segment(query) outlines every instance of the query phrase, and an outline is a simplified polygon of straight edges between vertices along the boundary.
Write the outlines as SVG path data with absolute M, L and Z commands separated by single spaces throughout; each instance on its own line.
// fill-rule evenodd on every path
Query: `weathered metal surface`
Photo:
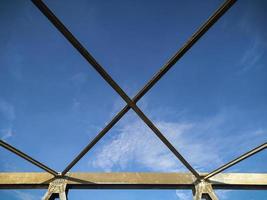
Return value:
M 58 178 L 50 182 L 48 189 L 46 193 L 42 199 L 43 200 L 52 200 L 56 198 L 54 197 L 58 197 L 61 200 L 67 200 L 67 180 L 63 178 Z
M 201 181 L 195 184 L 195 188 L 193 190 L 193 200 L 201 200 L 203 196 L 204 197 L 207 199 L 214 200 L 218 200 L 218 199 L 212 187 L 211 183 L 205 182 L 206 181 Z
M 220 173 L 213 177 L 209 179 L 209 180 L 216 189 L 263 189 L 267 190 L 267 173 Z
M 68 173 L 63 179 L 66 179 L 66 183 L 70 189 L 95 189 L 93 188 L 102 189 L 193 189 L 197 183 L 196 177 L 190 173 Z M 215 176 L 209 181 L 214 189 L 267 189 L 267 174 L 245 173 L 223 173 Z M 49 184 L 56 179 L 54 176 L 48 173 L 0 173 L 0 189 L 23 189 L 48 188 Z M 61 176 L 57 178 L 62 179 Z

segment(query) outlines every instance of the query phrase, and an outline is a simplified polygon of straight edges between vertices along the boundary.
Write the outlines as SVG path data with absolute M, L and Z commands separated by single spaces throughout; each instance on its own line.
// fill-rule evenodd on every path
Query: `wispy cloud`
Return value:
M 239 154 L 250 145 L 250 142 L 266 138 L 266 129 L 262 128 L 256 128 L 247 132 L 236 132 L 233 134 L 232 126 L 228 126 L 234 121 L 238 121 L 239 116 L 243 116 L 244 114 L 232 109 L 224 109 L 215 115 L 204 119 L 200 121 L 182 122 L 167 122 L 163 120 L 157 120 L 156 125 L 189 161 L 195 167 L 201 171 L 211 170 L 222 164 L 229 159 L 229 152 L 236 152 Z M 186 170 L 182 166 L 141 121 L 132 116 L 127 116 L 118 129 L 118 134 L 108 141 L 103 144 L 102 149 L 95 154 L 95 159 L 88 163 L 97 168 L 101 168 L 107 171 L 128 169 L 128 167 L 134 164 L 135 168 L 138 164 L 151 171 L 182 171 Z M 178 200 L 192 200 L 192 191 L 177 190 L 176 195 Z M 229 191 L 215 190 L 217 197 L 223 200 L 231 199 Z M 239 148 L 235 149 L 238 143 Z M 160 109 L 163 113 L 165 109 Z
M 151 131 L 139 120 L 134 121 L 134 120 L 124 125 L 118 130 L 118 135 L 114 137 L 111 141 L 104 145 L 102 149 L 97 153 L 96 158 L 91 164 L 95 167 L 99 167 L 107 171 L 117 168 L 124 169 L 128 167 L 133 162 L 153 171 L 185 171 L 184 167 L 183 167 L 171 153 Z M 213 166 L 220 164 L 222 160 L 213 148 L 220 141 L 216 141 L 209 145 L 204 141 L 199 138 L 196 142 L 191 133 L 200 126 L 198 124 L 188 123 L 177 123 L 161 121 L 157 121 L 156 125 L 178 149 L 182 151 L 185 157 L 189 159 L 196 168 L 200 169 L 208 163 L 212 163 Z
M 231 124 L 233 119 L 238 118 L 233 111 L 220 111 L 217 115 L 209 117 L 200 121 L 182 121 L 173 122 L 162 120 L 157 120 L 155 124 L 171 142 L 182 154 L 197 170 L 202 171 L 212 170 L 232 158 L 233 155 L 239 155 L 253 146 L 249 143 L 252 141 L 256 144 L 266 137 L 264 129 L 256 129 L 252 131 L 244 132 L 235 132 L 238 130 L 232 130 Z M 166 172 L 175 171 L 185 171 L 184 167 L 153 133 L 137 116 L 128 116 L 120 124 L 116 130 L 116 134 L 108 140 L 102 143 L 101 148 L 95 152 L 94 159 L 89 161 L 89 165 L 97 169 L 102 169 L 105 171 L 116 171 L 134 168 L 139 166 L 143 169 L 151 171 L 162 171 Z M 255 137 L 255 134 L 260 134 L 262 137 Z M 234 147 L 238 144 L 240 148 L 238 150 Z
M 261 67 L 265 57 L 266 53 L 267 42 L 266 37 L 265 20 L 266 16 L 265 7 L 261 5 L 261 3 L 252 2 L 248 2 L 244 3 L 244 11 L 240 17 L 235 19 L 239 21 L 237 22 L 237 26 L 240 30 L 242 34 L 246 39 L 245 41 L 247 45 L 243 54 L 240 59 L 239 63 L 238 63 L 241 69 L 241 72 L 245 72 L 253 68 Z
M 6 140 L 14 135 L 13 132 L 12 128 L 11 127 L 7 129 L 4 129 L 0 130 L 1 140 Z
M 19 191 L 15 191 L 11 194 L 17 198 L 21 200 L 32 200 L 41 199 L 41 196 L 35 194 L 29 193 L 31 192 Z
M 105 144 L 101 151 L 97 153 L 96 159 L 92 163 L 94 167 L 99 167 L 107 171 L 111 171 L 114 167 L 118 167 L 124 170 L 131 162 L 136 161 L 140 164 L 152 170 L 161 170 L 171 171 L 178 170 L 179 166 L 176 161 L 170 153 L 163 146 L 157 138 L 151 134 L 149 129 L 142 124 L 142 122 L 136 120 L 128 124 L 126 124 L 119 129 L 119 134 L 115 137 L 107 144 Z M 174 129 L 178 137 L 187 129 L 191 126 L 188 124 L 174 124 L 161 122 L 159 125 L 169 132 L 174 137 Z
M 144 125 L 143 122 L 136 118 L 129 117 L 118 130 L 118 134 L 112 138 L 112 140 L 106 143 L 96 155 L 95 159 L 89 164 L 95 167 L 100 167 L 106 171 L 110 171 L 115 169 L 124 169 L 134 162 L 150 170 L 157 171 L 175 171 L 179 170 L 185 171 L 184 168 L 170 152 L 152 132 L 149 128 Z M 192 134 L 196 129 L 206 129 L 210 128 L 209 122 L 201 125 L 196 123 L 180 122 L 175 122 L 157 121 L 156 125 L 176 147 L 184 152 L 186 157 L 199 169 L 207 163 L 213 163 L 213 166 L 222 162 L 220 158 L 213 149 L 213 145 L 217 145 L 215 141 L 211 145 L 206 145 L 206 142 L 200 139 L 196 140 Z M 213 120 L 214 124 L 215 120 Z
M 0 98 L 0 111 L 1 115 L 4 115 L 2 116 L 6 118 L 6 119 L 11 121 L 15 119 L 16 115 L 15 114 L 15 110 L 14 106 L 10 103 L 6 101 L 5 100 Z
M 2 140 L 5 140 L 13 136 L 14 135 L 13 124 L 14 119 L 15 121 L 16 116 L 15 112 L 15 108 L 12 104 L 8 102 L 3 99 L 0 98 L 0 119 L 1 117 L 6 120 L 6 123 L 2 125 L 0 126 L 2 126 L 0 130 L 0 136 Z
M 215 192 L 218 198 L 222 200 L 232 199 L 230 197 L 230 194 L 231 190 L 215 190 Z
M 74 112 L 79 111 L 81 106 L 81 102 L 76 98 L 73 98 L 72 105 L 72 109 Z
M 261 60 L 264 58 L 265 48 L 263 42 L 258 38 L 256 38 L 247 45 L 249 45 L 240 60 L 239 65 L 241 68 L 243 72 L 247 71 L 253 67 L 260 67 L 262 63 L 261 64 Z
M 88 75 L 87 73 L 79 72 L 75 74 L 70 78 L 70 80 L 75 86 L 79 88 L 83 85 L 88 81 Z
M 178 200 L 192 200 L 192 197 L 193 195 L 191 190 L 176 190 L 176 194 L 178 198 Z M 229 194 L 230 190 L 216 190 L 214 191 L 217 197 L 221 200 L 226 200 L 230 199 L 229 196 Z
M 190 191 L 184 191 L 176 190 L 176 194 L 178 198 L 178 200 L 192 200 L 192 192 Z
M 7 191 L 3 191 L 7 194 L 14 197 L 15 199 L 22 200 L 34 200 L 41 199 L 42 197 L 42 195 L 38 195 L 37 193 L 39 192 L 35 191 L 31 190 L 32 191 L 26 190 L 5 190 Z

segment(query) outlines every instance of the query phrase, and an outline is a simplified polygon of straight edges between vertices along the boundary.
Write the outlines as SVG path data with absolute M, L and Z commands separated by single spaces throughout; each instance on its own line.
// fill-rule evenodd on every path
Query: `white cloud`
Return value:
M 14 106 L 8 102 L 2 99 L 0 99 L 0 112 L 7 120 L 12 121 L 16 118 Z
M 239 18 L 236 18 L 237 22 L 235 23 L 240 30 L 242 34 L 246 39 L 246 43 L 247 45 L 243 54 L 240 59 L 238 64 L 241 68 L 241 72 L 245 72 L 253 68 L 262 67 L 265 60 L 264 59 L 266 56 L 266 49 L 267 45 L 265 23 L 266 14 L 265 9 L 258 1 L 258 3 L 247 1 L 244 5 L 244 11 Z
M 13 194 L 17 198 L 20 200 L 32 200 L 41 199 L 41 197 L 37 195 L 29 193 L 30 192 L 20 191 L 13 191 L 12 195 Z
M 257 129 L 244 132 L 236 130 L 232 120 L 238 120 L 239 116 L 243 116 L 243 114 L 232 110 L 223 110 L 216 115 L 199 121 L 169 122 L 162 120 L 155 121 L 155 124 L 177 149 L 188 161 L 192 165 L 199 171 L 209 171 L 214 169 L 237 156 L 251 149 L 255 144 L 258 145 L 267 137 L 267 134 L 263 134 L 263 129 Z M 102 169 L 106 171 L 115 171 L 134 169 L 139 166 L 142 170 L 171 172 L 172 171 L 185 171 L 184 167 L 177 159 L 142 121 L 137 117 L 126 116 L 123 120 L 117 127 L 113 133 L 116 131 L 116 135 L 107 140 L 102 142 L 100 149 L 96 151 L 93 159 L 89 161 L 89 165 L 97 169 Z M 255 134 L 261 134 L 261 137 L 255 137 Z M 240 148 L 236 149 L 237 144 Z
M 231 190 L 215 190 L 215 193 L 220 200 L 226 200 L 231 199 L 229 196 L 229 194 Z
M 72 81 L 75 86 L 80 87 L 86 83 L 88 79 L 88 74 L 83 72 L 79 72 L 72 76 L 70 80 Z
M 72 110 L 75 112 L 79 111 L 81 106 L 81 102 L 76 98 L 73 98 L 72 106 Z
M 184 191 L 186 190 L 176 190 L 176 194 L 178 198 L 178 200 L 192 200 L 193 196 L 192 191 L 190 190 Z M 225 200 L 230 199 L 228 193 L 229 195 L 230 190 L 215 190 L 215 193 L 217 197 L 221 200 Z
M 13 128 L 13 121 L 15 120 L 16 116 L 15 112 L 15 108 L 12 104 L 8 102 L 3 99 L 0 98 L 0 120 L 2 116 L 6 121 L 3 128 L 3 124 L 0 131 L 0 138 L 3 140 L 5 140 L 13 136 L 15 134 L 13 134 L 14 132 L 12 126 Z
M 190 191 L 184 191 L 176 190 L 176 194 L 178 198 L 178 200 L 192 200 L 192 192 Z
M 262 129 L 258 129 L 256 130 L 252 133 L 252 134 L 256 136 L 256 137 L 259 136 L 257 137 L 261 136 L 264 136 L 264 134 L 267 134 L 267 130 Z
M 246 50 L 242 57 L 241 56 L 240 62 L 239 64 L 244 72 L 252 68 L 253 67 L 259 67 L 261 64 L 261 62 L 260 62 L 264 56 L 265 49 L 263 43 L 259 38 L 256 38 L 248 44 L 249 46 Z
M 164 170 L 171 171 L 178 170 L 178 166 L 176 161 L 172 155 L 166 150 L 158 139 L 152 134 L 148 128 L 143 125 L 141 121 L 134 121 L 124 126 L 119 129 L 119 134 L 109 143 L 105 145 L 100 152 L 99 151 L 96 158 L 92 164 L 97 167 L 100 167 L 106 171 L 110 171 L 113 167 L 117 166 L 122 169 L 126 168 L 133 160 L 137 161 L 140 164 L 152 170 Z M 186 128 L 187 130 L 191 125 L 183 124 L 175 124 L 167 123 L 163 124 L 163 122 L 160 126 L 168 130 L 169 134 L 174 135 L 174 129 L 178 137 Z
M 118 134 L 109 141 L 103 145 L 100 151 L 97 152 L 94 160 L 88 163 L 96 168 L 100 168 L 106 171 L 110 171 L 118 168 L 123 170 L 130 166 L 133 162 L 153 171 L 185 171 L 184 167 L 179 163 L 175 157 L 154 134 L 148 127 L 146 127 L 142 121 L 137 119 L 127 119 L 127 123 L 124 123 L 118 130 Z M 192 136 L 192 132 L 200 128 L 200 124 L 158 121 L 155 124 L 164 134 L 183 154 L 197 169 L 201 169 L 201 166 L 204 166 L 208 163 L 213 166 L 220 164 L 221 160 L 216 151 L 211 148 L 218 144 L 214 141 L 212 145 L 208 145 L 200 138 L 197 139 Z
M 12 128 L 7 128 L 9 129 L 4 129 L 0 130 L 0 132 L 1 140 L 5 140 L 13 136 L 14 134 Z

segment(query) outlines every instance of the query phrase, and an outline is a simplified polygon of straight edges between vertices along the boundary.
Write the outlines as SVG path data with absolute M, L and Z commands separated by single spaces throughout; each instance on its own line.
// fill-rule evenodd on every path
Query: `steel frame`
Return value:
M 250 173 L 242 174 L 226 174 L 220 173 L 247 158 L 267 148 L 267 142 L 261 145 L 209 173 L 198 173 L 190 164 L 168 140 L 161 132 L 136 104 L 177 62 L 232 6 L 237 0 L 226 0 L 214 13 L 189 39 L 166 63 L 138 93 L 131 99 L 86 49 L 65 26 L 47 6 L 42 0 L 32 0 L 33 3 L 62 34 L 111 87 L 116 91 L 127 104 L 96 136 L 65 168 L 62 172 L 57 172 L 7 143 L 0 139 L 0 145 L 6 149 L 19 156 L 47 172 L 48 173 L 0 173 L 0 189 L 49 188 L 43 199 L 47 200 L 54 199 L 58 197 L 62 200 L 67 199 L 67 193 L 68 189 L 84 188 L 89 189 L 93 188 L 102 189 L 108 188 L 113 189 L 169 189 L 192 189 L 195 200 L 199 200 L 203 197 L 213 200 L 217 198 L 212 188 L 233 189 L 267 189 L 267 174 L 254 174 Z M 134 111 L 153 132 L 157 136 L 191 173 L 68 173 L 86 153 L 91 150 L 105 134 L 131 109 Z

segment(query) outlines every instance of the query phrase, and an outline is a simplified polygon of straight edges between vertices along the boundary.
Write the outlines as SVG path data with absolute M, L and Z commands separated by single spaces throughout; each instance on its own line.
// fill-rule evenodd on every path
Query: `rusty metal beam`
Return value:
M 38 161 L 26 154 L 14 147 L 7 143 L 2 140 L 0 140 L 0 146 L 1 146 L 6 149 L 15 154 L 31 163 L 36 166 L 46 171 L 54 176 L 57 176 L 58 174 L 57 172 L 40 162 Z
M 190 173 L 123 173 L 67 173 L 67 175 L 61 178 L 65 179 L 68 189 L 194 189 L 197 179 Z M 221 173 L 211 178 L 209 182 L 214 189 L 267 189 L 267 174 L 253 173 Z M 54 176 L 48 173 L 33 173 L 24 172 L 22 173 L 0 173 L 0 189 L 33 189 L 48 188 L 49 184 L 57 179 Z M 201 175 L 205 175 L 202 172 Z

